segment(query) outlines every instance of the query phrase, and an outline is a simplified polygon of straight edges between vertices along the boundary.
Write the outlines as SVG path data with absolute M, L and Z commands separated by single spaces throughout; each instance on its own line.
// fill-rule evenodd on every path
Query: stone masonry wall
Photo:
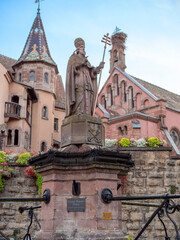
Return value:
M 0 229 L 4 234 L 12 239 L 17 240 L 21 239 L 26 234 L 27 228 L 31 220 L 28 218 L 28 211 L 24 211 L 21 215 L 17 209 L 21 206 L 32 206 L 41 205 L 41 202 L 11 202 L 0 202 Z M 26 166 L 9 165 L 13 168 L 14 172 L 12 177 L 6 180 L 5 185 L 4 191 L 0 193 L 0 198 L 7 197 L 17 197 L 15 198 L 22 197 L 26 198 L 29 197 L 40 197 L 37 192 L 37 187 L 35 183 L 37 178 L 28 178 L 24 176 L 24 170 Z M 40 230 L 38 226 L 34 221 L 31 228 L 30 232 L 34 237 L 35 232 Z M 38 221 L 40 218 L 40 209 L 37 209 L 34 211 L 37 215 Z M 14 235 L 14 230 L 20 230 L 20 234 Z M 4 239 L 1 236 L 0 234 L 0 239 Z
M 160 195 L 168 193 L 170 194 L 170 187 L 173 185 L 179 188 L 176 192 L 176 194 L 180 194 L 180 162 L 180 158 L 172 159 L 170 155 L 170 148 L 137 148 L 127 149 L 121 149 L 125 152 L 129 152 L 132 154 L 132 158 L 135 162 L 135 166 L 129 173 L 127 179 L 128 179 L 122 192 L 124 196 L 149 195 Z M 144 207 L 136 206 L 122 205 L 123 230 L 129 234 L 133 234 L 134 238 L 147 221 L 153 212 L 157 208 L 151 207 Z M 165 234 L 162 225 L 157 216 L 151 223 L 148 228 L 140 238 L 140 239 L 157 240 L 165 240 Z M 171 239 L 175 239 L 176 234 L 173 225 L 167 217 L 164 217 L 169 236 Z M 178 226 L 180 232 L 180 212 L 175 211 L 177 213 L 170 215 L 175 221 Z M 142 201 L 130 201 L 133 202 L 145 202 L 154 203 L 159 205 L 163 200 L 156 200 Z M 175 202 L 180 204 L 180 199 L 174 199 Z
M 176 192 L 176 194 L 180 194 L 180 163 L 180 159 L 172 159 L 170 155 L 170 148 L 121 148 L 121 152 L 129 152 L 132 154 L 132 158 L 135 162 L 135 166 L 128 174 L 128 179 L 122 192 L 124 196 L 147 195 L 159 195 L 167 193 L 170 193 L 170 186 L 174 185 L 179 188 Z M 0 230 L 13 239 L 17 240 L 20 238 L 14 238 L 13 233 L 14 229 L 20 229 L 20 234 L 17 235 L 23 237 L 26 232 L 29 222 L 27 210 L 22 215 L 17 211 L 20 206 L 32 206 L 40 205 L 40 202 L 24 202 L 20 203 L 10 202 L 0 202 Z M 35 179 L 24 177 L 24 172 L 25 166 L 21 166 L 13 165 L 14 172 L 14 176 L 7 180 L 6 180 L 4 192 L 0 193 L 0 197 L 40 197 L 37 193 L 37 188 L 35 183 Z M 139 231 L 151 215 L 155 208 L 151 207 L 147 207 L 131 206 L 122 204 L 122 208 L 123 232 L 136 236 Z M 165 236 L 163 228 L 157 216 L 156 216 L 140 239 L 147 240 L 165 240 L 164 235 Z M 175 231 L 171 222 L 165 217 L 169 236 L 175 239 Z M 175 212 L 177 213 L 170 215 L 176 222 L 180 229 L 180 212 Z M 31 231 L 33 237 L 35 233 L 40 230 L 36 223 L 34 221 Z M 162 200 L 152 200 L 149 203 L 161 204 Z M 35 212 L 40 220 L 40 209 L 35 211 Z M 175 202 L 180 204 L 180 199 L 175 199 Z M 135 202 L 142 202 L 140 201 L 132 201 Z

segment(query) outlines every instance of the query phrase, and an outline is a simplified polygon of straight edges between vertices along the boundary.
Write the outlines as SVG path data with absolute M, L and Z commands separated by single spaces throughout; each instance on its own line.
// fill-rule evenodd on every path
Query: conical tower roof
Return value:
M 56 65 L 51 56 L 50 53 L 47 42 L 45 33 L 40 15 L 39 9 L 38 12 L 31 29 L 24 48 L 22 53 L 20 57 L 16 63 L 13 65 L 16 65 L 22 62 L 41 61 L 46 62 L 50 64 Z

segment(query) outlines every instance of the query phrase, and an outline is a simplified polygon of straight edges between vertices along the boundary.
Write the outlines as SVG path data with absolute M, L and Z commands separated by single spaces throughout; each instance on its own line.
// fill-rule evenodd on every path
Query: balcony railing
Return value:
M 5 117 L 9 117 L 17 119 L 20 119 L 20 115 L 21 107 L 19 104 L 11 102 L 5 102 L 5 111 L 4 115 Z

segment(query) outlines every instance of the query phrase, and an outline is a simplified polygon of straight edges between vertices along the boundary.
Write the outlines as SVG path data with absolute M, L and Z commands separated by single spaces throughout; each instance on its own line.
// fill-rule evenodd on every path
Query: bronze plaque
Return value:
M 85 198 L 70 198 L 72 199 L 67 199 L 67 211 L 70 212 L 85 212 Z
M 112 212 L 103 212 L 103 219 L 106 220 L 112 220 Z

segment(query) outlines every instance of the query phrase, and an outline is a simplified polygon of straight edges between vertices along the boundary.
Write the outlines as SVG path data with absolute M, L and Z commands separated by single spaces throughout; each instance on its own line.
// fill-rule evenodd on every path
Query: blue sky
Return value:
M 127 68 L 125 72 L 176 93 L 180 95 L 180 0 L 89 0 L 46 0 L 41 2 L 41 15 L 51 55 L 58 66 L 59 71 L 65 83 L 66 68 L 68 59 L 74 50 L 74 38 L 81 37 L 86 41 L 86 53 L 92 65 L 97 66 L 102 59 L 103 49 L 103 45 L 101 41 L 102 36 L 107 33 L 112 33 L 117 26 L 128 35 L 126 43 L 126 62 Z M 0 44 L 0 53 L 9 57 L 18 59 L 22 51 L 37 12 L 37 5 L 34 0 L 0 0 L 0 8 L 1 12 L 0 19 L 0 27 L 1 31 Z M 105 61 L 105 67 L 102 74 L 102 85 L 106 80 L 109 73 L 109 53 L 107 50 Z

